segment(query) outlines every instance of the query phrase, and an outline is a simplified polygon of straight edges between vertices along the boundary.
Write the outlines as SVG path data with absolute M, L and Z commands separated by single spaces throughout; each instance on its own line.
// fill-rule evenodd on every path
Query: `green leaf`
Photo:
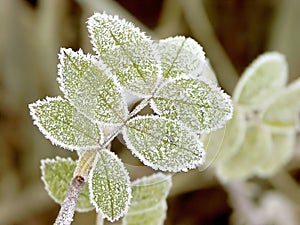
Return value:
M 272 136 L 272 147 L 270 157 L 266 158 L 264 163 L 259 166 L 257 174 L 263 177 L 267 177 L 273 175 L 281 169 L 291 158 L 293 154 L 295 146 L 296 141 L 296 137 L 295 132 L 287 132 L 285 133 L 273 133 Z
M 170 175 L 165 175 L 161 173 L 156 173 L 156 174 L 136 180 L 132 184 L 132 196 L 133 196 L 131 205 L 128 212 L 128 215 L 142 213 L 158 206 L 161 202 L 166 200 L 172 184 L 171 177 Z
M 74 52 L 70 49 L 61 49 L 60 55 L 59 74 L 58 82 L 59 82 L 62 91 L 68 100 L 86 116 L 92 120 L 98 123 L 111 125 L 122 124 L 127 117 L 128 111 L 119 87 L 113 79 L 110 70 L 100 61 L 89 55 L 84 55 L 82 51 Z
M 98 148 L 103 139 L 103 135 L 97 124 L 94 123 L 85 117 L 74 107 L 67 101 L 61 98 L 62 97 L 50 98 L 49 97 L 44 100 L 33 103 L 29 105 L 30 111 L 31 116 L 33 117 L 34 123 L 45 136 L 48 139 L 54 144 L 70 150 L 79 150 L 94 149 Z
M 162 225 L 166 217 L 167 205 L 165 201 L 163 201 L 155 207 L 149 210 L 142 213 L 134 214 L 127 214 L 123 221 L 122 225 L 142 225 L 140 224 L 147 225 Z
M 259 125 L 249 125 L 246 131 L 245 138 L 237 153 L 227 160 L 217 165 L 217 174 L 219 178 L 225 181 L 228 180 L 245 179 L 255 174 L 259 167 L 265 162 L 266 158 L 270 157 L 271 152 L 272 142 L 271 135 L 269 131 L 266 127 Z
M 99 153 L 99 158 L 97 163 L 91 171 L 91 175 L 89 181 L 89 186 L 91 193 L 91 200 L 96 209 L 97 212 L 102 214 L 103 218 L 107 218 L 108 220 L 112 222 L 119 219 L 121 217 L 127 212 L 131 198 L 130 178 L 126 169 L 124 165 L 118 157 L 114 153 L 109 151 L 103 148 Z
M 76 162 L 69 158 L 63 158 L 57 157 L 54 159 L 49 159 L 41 160 L 41 164 L 42 180 L 44 182 L 45 188 L 48 192 L 49 196 L 56 202 L 60 204 L 63 202 L 69 188 L 73 175 L 74 171 L 76 167 Z M 84 212 L 92 210 L 94 207 L 90 204 L 89 193 L 88 185 L 85 185 L 82 191 L 79 196 L 76 207 L 76 210 L 80 212 Z
M 205 54 L 202 47 L 194 40 L 190 38 L 186 38 L 182 36 L 178 36 L 176 37 L 170 37 L 166 39 L 160 40 L 157 47 L 159 52 L 162 66 L 163 76 L 165 78 L 176 78 L 184 75 L 184 76 L 188 75 L 194 77 L 201 76 L 206 62 L 205 58 Z
M 183 127 L 181 123 L 156 116 L 138 116 L 128 121 L 123 131 L 124 138 L 128 147 L 133 153 L 136 156 L 146 165 L 151 167 L 154 169 L 159 169 L 165 171 L 170 171 L 177 172 L 195 168 L 204 162 L 205 156 L 205 152 L 203 151 L 202 144 L 197 136 L 192 132 Z
M 98 56 L 102 61 L 108 65 L 108 66 L 116 76 L 121 85 L 132 92 L 144 96 L 150 96 L 157 83 L 158 77 L 161 73 L 160 63 L 155 54 L 152 40 L 131 23 L 120 19 L 116 16 L 111 16 L 111 15 L 95 13 L 88 21 L 88 29 L 91 35 L 91 41 Z
M 283 88 L 287 81 L 288 71 L 287 64 L 283 55 L 275 52 L 266 53 L 257 58 L 245 71 L 239 81 L 236 87 L 233 98 L 235 102 L 242 106 L 247 107 L 253 108 L 260 107 L 266 104 L 271 100 L 275 98 L 277 93 Z
M 263 113 L 262 117 L 264 123 L 274 128 L 292 128 L 292 129 L 296 128 L 299 122 L 300 100 L 300 79 L 297 80 L 290 84 L 282 94 L 276 98 L 274 102 L 273 102 L 267 107 Z
M 159 89 L 152 100 L 151 105 L 154 111 L 158 114 L 170 119 L 181 121 L 183 123 L 193 131 L 199 133 L 206 133 L 222 127 L 232 116 L 232 104 L 229 96 L 226 94 L 218 87 L 214 84 L 210 84 L 198 79 L 177 79 L 167 83 Z

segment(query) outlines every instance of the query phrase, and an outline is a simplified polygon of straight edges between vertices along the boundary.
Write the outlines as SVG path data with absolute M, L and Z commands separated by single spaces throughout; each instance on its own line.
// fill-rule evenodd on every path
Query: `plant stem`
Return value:
M 101 214 L 99 213 L 97 213 L 96 224 L 97 225 L 104 225 L 104 220 Z

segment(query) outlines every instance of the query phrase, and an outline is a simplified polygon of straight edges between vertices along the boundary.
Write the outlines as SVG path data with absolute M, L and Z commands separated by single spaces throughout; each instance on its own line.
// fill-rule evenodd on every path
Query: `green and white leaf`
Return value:
M 74 52 L 70 49 L 61 49 L 59 56 L 60 60 L 58 81 L 62 91 L 68 100 L 86 116 L 92 120 L 98 123 L 111 125 L 122 124 L 127 117 L 128 113 L 127 107 L 124 100 L 119 87 L 113 79 L 110 71 L 101 61 L 97 60 L 92 55 L 84 55 L 82 51 Z
M 234 101 L 238 104 L 245 107 L 254 108 L 258 108 L 265 105 L 270 101 L 276 97 L 276 93 L 280 92 L 282 88 L 283 88 L 287 81 L 288 71 L 287 64 L 283 55 L 275 52 L 266 53 L 258 57 L 245 71 L 239 81 L 236 87 L 233 97 Z
M 88 21 L 88 29 L 91 35 L 91 41 L 98 56 L 111 70 L 117 77 L 118 80 L 122 86 L 131 91 L 142 96 L 150 96 L 156 86 L 157 81 L 159 76 L 161 76 L 161 70 L 160 63 L 154 49 L 153 41 L 131 23 L 124 20 L 119 19 L 118 16 L 113 16 L 105 14 L 95 13 Z
M 93 167 L 89 181 L 89 187 L 91 194 L 91 201 L 96 209 L 97 213 L 101 213 L 102 217 L 107 219 L 112 222 L 117 220 L 121 217 L 127 213 L 128 209 L 131 199 L 131 195 L 130 178 L 128 173 L 124 165 L 114 152 L 103 149 L 98 153 L 98 160 L 97 164 Z
M 134 214 L 142 214 L 158 206 L 161 202 L 166 200 L 172 184 L 171 177 L 170 175 L 165 175 L 162 173 L 157 173 L 150 176 L 139 179 L 132 182 L 132 196 L 133 196 L 131 205 L 128 212 L 129 215 Z
M 151 102 L 151 106 L 156 113 L 172 120 L 179 120 L 193 131 L 199 133 L 206 133 L 222 127 L 232 116 L 233 107 L 230 97 L 214 84 L 210 84 L 200 79 L 184 79 L 180 79 L 174 80 L 167 83 L 158 90 Z
M 159 169 L 163 171 L 168 171 L 177 172 L 195 168 L 203 163 L 205 159 L 205 152 L 203 151 L 202 144 L 197 136 L 192 132 L 188 130 L 179 122 L 170 120 L 157 116 L 138 116 L 128 121 L 123 130 L 123 135 L 128 148 L 146 165 L 151 167 L 154 169 Z
M 41 100 L 36 102 L 29 105 L 31 115 L 34 121 L 34 123 L 45 136 L 48 139 L 55 145 L 58 145 L 64 148 L 72 150 L 79 150 L 94 149 L 98 148 L 103 138 L 103 134 L 98 125 L 94 123 L 78 112 L 78 110 L 74 107 L 66 100 L 62 99 L 61 97 L 49 98 L 49 97 L 41 101 Z
M 296 128 L 299 123 L 300 100 L 300 78 L 289 85 L 283 93 L 279 96 L 267 107 L 263 113 L 262 117 L 264 123 L 274 128 L 292 128 L 292 129 Z
M 49 195 L 56 203 L 60 204 L 63 202 L 73 178 L 73 174 L 76 167 L 76 162 L 69 158 L 63 158 L 57 157 L 54 159 L 49 159 L 41 160 L 41 164 L 42 180 Z M 90 202 L 88 185 L 85 185 L 82 191 L 79 196 L 76 207 L 76 210 L 80 212 L 84 212 L 92 210 L 94 208 Z
M 217 174 L 220 179 L 225 181 L 232 180 L 239 180 L 248 178 L 256 173 L 257 169 L 265 162 L 266 158 L 270 157 L 271 152 L 272 142 L 271 135 L 269 131 L 266 127 L 259 125 L 249 125 L 246 131 L 245 138 L 242 144 L 236 153 L 230 158 L 224 162 L 217 165 Z
M 136 214 L 128 214 L 124 217 L 122 225 L 142 225 L 140 224 L 147 225 L 163 225 L 163 223 L 166 217 L 167 206 L 166 201 L 163 201 L 155 207 L 145 212 Z
M 288 132 L 284 133 L 273 133 L 272 136 L 272 147 L 270 157 L 266 158 L 264 163 L 260 165 L 257 172 L 259 176 L 265 177 L 273 175 L 281 169 L 291 158 L 293 154 L 295 148 L 296 138 L 295 132 Z
M 162 68 L 164 78 L 177 78 L 184 75 L 184 76 L 188 75 L 192 77 L 196 77 L 201 76 L 204 69 L 206 63 L 205 56 L 203 49 L 196 41 L 191 38 L 186 38 L 182 36 L 178 36 L 176 37 L 170 37 L 166 39 L 160 40 L 157 47 L 160 57 Z

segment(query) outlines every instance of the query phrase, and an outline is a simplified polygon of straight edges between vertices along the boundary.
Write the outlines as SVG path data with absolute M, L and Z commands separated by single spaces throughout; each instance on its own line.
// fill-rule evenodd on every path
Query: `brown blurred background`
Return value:
M 57 54 L 60 47 L 82 48 L 86 52 L 92 52 L 86 28 L 86 19 L 96 11 L 105 11 L 126 18 L 139 26 L 155 39 L 178 35 L 192 36 L 203 46 L 216 72 L 221 86 L 231 94 L 241 72 L 257 55 L 265 51 L 276 50 L 285 54 L 289 64 L 291 81 L 300 76 L 300 0 L 294 0 L 117 0 L 0 0 L 0 225 L 48 225 L 53 223 L 59 208 L 47 195 L 40 179 L 40 159 L 58 155 L 76 157 L 76 155 L 51 145 L 32 124 L 27 105 L 46 96 L 55 96 L 60 94 L 56 81 L 57 71 Z M 174 185 L 169 201 L 168 219 L 165 224 L 180 225 L 207 225 L 228 224 L 232 210 L 227 200 L 227 194 L 209 171 L 199 172 L 192 171 L 174 176 Z M 74 224 L 95 224 L 94 212 L 83 214 L 76 214 Z M 291 172 L 295 180 L 300 180 L 299 165 Z M 293 160 L 295 165 L 300 161 Z

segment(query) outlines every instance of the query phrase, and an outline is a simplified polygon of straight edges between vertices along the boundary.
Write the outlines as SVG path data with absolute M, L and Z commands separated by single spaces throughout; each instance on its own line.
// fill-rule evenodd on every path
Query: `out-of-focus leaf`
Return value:
M 105 62 L 115 75 L 122 86 L 135 93 L 144 96 L 150 96 L 156 85 L 159 76 L 161 76 L 161 70 L 158 58 L 155 54 L 153 41 L 131 23 L 120 19 L 116 16 L 111 16 L 111 15 L 95 13 L 88 21 L 88 29 L 91 35 L 91 41 L 98 56 L 103 62 Z
M 275 52 L 266 53 L 257 58 L 245 71 L 239 81 L 236 87 L 233 98 L 235 102 L 242 106 L 253 108 L 260 107 L 266 104 L 271 100 L 275 98 L 277 93 L 280 92 L 286 83 L 288 74 L 287 64 L 283 55 Z
M 128 114 L 127 107 L 124 101 L 119 88 L 114 81 L 111 73 L 101 61 L 98 61 L 93 57 L 89 55 L 84 55 L 82 51 L 74 52 L 70 49 L 61 49 L 59 57 L 60 58 L 59 71 L 59 76 L 58 80 L 62 91 L 65 95 L 67 99 L 87 117 L 96 122 L 103 124 L 122 124 Z
M 44 183 L 45 188 L 52 199 L 56 202 L 60 204 L 63 202 L 68 190 L 72 180 L 74 171 L 76 167 L 76 162 L 69 158 L 63 158 L 57 157 L 54 159 L 46 159 L 41 161 L 41 165 L 42 179 Z M 82 191 L 79 196 L 76 206 L 76 210 L 80 212 L 84 212 L 92 210 L 94 208 L 90 202 L 88 185 L 85 185 Z
M 232 105 L 230 97 L 214 84 L 208 84 L 202 80 L 194 79 L 179 79 L 167 83 L 158 90 L 151 102 L 152 107 L 155 112 L 167 118 L 180 121 L 195 132 L 200 133 L 206 133 L 222 127 L 232 116 Z
M 202 144 L 196 135 L 195 135 L 184 127 L 183 127 L 181 123 L 156 116 L 138 116 L 129 121 L 123 131 L 124 138 L 129 149 L 145 164 L 155 169 L 159 169 L 165 171 L 170 171 L 177 172 L 195 168 L 204 162 L 205 156 L 205 152 L 203 151 Z
M 263 122 L 273 128 L 290 128 L 295 129 L 299 122 L 300 100 L 300 78 L 288 86 L 285 91 L 281 95 L 277 97 L 277 99 L 269 105 L 263 113 Z
M 103 135 L 97 124 L 92 122 L 84 116 L 74 107 L 67 101 L 59 97 L 54 98 L 47 98 L 44 100 L 33 103 L 29 105 L 31 116 L 33 117 L 34 123 L 45 136 L 48 139 L 54 144 L 70 150 L 77 150 L 94 149 L 99 147 L 99 145 L 102 141 Z
M 107 218 L 108 220 L 112 222 L 119 219 L 121 217 L 127 212 L 131 199 L 131 195 L 130 180 L 129 175 L 124 165 L 118 157 L 113 152 L 103 149 L 98 153 L 98 160 L 97 164 L 93 167 L 89 181 L 89 186 L 91 194 L 91 200 L 96 209 L 97 212 L 102 214 L 103 218 Z
M 160 54 L 161 64 L 162 64 L 163 76 L 165 78 L 175 78 L 184 75 L 184 76 L 188 75 L 193 77 L 200 76 L 203 71 L 205 63 L 205 54 L 201 46 L 194 40 L 190 38 L 186 38 L 182 36 L 175 37 L 170 37 L 164 40 L 160 40 L 157 47 Z

